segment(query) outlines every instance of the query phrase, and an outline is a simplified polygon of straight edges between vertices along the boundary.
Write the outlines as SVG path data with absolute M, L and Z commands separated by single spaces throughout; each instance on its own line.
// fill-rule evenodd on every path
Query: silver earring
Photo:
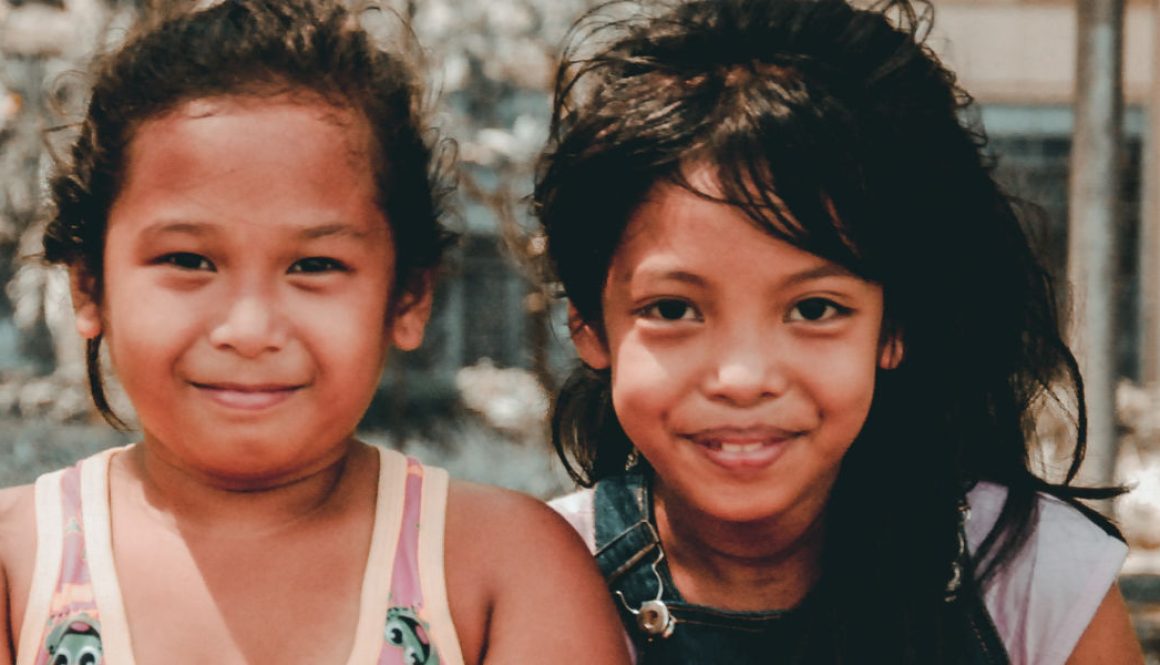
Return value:
M 952 563 L 951 576 L 946 586 L 944 598 L 947 603 L 953 602 L 957 597 L 962 585 L 964 575 L 963 563 L 967 558 L 967 546 L 965 526 L 971 515 L 970 509 L 965 500 L 961 499 L 959 508 L 958 550 L 955 559 Z
M 638 465 L 640 456 L 638 450 L 635 446 L 632 447 L 627 455 L 624 467 L 625 471 L 632 471 Z

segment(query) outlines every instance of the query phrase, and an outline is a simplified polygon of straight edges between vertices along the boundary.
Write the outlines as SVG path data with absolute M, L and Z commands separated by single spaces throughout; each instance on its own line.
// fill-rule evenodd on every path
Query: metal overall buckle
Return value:
M 633 609 L 622 592 L 618 590 L 614 592 L 627 612 L 633 615 L 640 630 L 646 634 L 650 640 L 656 638 L 667 638 L 673 634 L 676 624 L 675 619 L 663 599 L 663 582 L 657 567 L 665 557 L 664 552 L 660 545 L 660 539 L 651 523 L 645 522 L 652 533 L 658 554 L 655 560 L 651 563 L 650 567 L 657 582 L 657 592 L 655 598 L 642 603 L 638 609 Z

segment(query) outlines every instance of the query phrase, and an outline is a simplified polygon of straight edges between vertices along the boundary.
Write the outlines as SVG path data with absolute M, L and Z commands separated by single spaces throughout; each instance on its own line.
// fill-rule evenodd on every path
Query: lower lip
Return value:
M 700 442 L 693 440 L 698 449 L 713 463 L 727 470 L 734 471 L 749 471 L 763 469 L 773 464 L 796 437 L 750 442 L 742 444 L 716 445 Z
M 297 388 L 249 391 L 198 386 L 198 388 L 214 402 L 221 406 L 231 409 L 245 411 L 258 411 L 274 407 L 286 401 L 296 392 Z

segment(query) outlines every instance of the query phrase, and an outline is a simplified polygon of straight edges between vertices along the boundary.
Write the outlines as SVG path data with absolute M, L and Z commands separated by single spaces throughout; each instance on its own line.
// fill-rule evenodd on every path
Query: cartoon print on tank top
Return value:
M 82 614 L 54 627 L 46 642 L 46 649 L 51 658 L 50 665 L 101 665 L 103 653 L 100 637 L 98 622 L 86 614 Z
M 414 611 L 409 608 L 393 607 L 389 609 L 384 631 L 384 639 L 389 644 L 402 649 L 405 665 L 438 665 L 438 657 L 430 643 L 425 626 Z
M 384 626 L 385 654 L 391 651 L 402 656 L 401 665 L 439 665 L 440 659 L 431 642 L 427 624 L 421 617 L 424 600 L 417 575 L 419 556 L 418 546 L 420 529 L 420 513 L 424 471 L 420 462 L 407 457 L 407 475 L 405 493 L 408 499 L 405 503 L 402 525 L 395 558 L 390 604 Z M 397 661 L 382 659 L 380 664 L 393 663 Z
M 46 639 L 36 661 L 37 665 L 102 665 L 103 651 L 100 635 L 100 625 L 86 558 L 85 536 L 82 523 L 81 475 L 79 466 L 74 466 L 63 473 L 61 480 L 62 527 L 63 535 L 61 568 L 51 602 Z

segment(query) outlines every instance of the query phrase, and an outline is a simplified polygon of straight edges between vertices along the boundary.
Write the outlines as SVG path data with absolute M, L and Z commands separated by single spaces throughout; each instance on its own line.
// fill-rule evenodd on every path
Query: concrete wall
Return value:
M 960 77 L 966 89 L 982 103 L 1031 105 L 1068 103 L 1072 98 L 1075 70 L 1076 3 L 1072 0 L 935 0 L 935 27 L 929 43 Z M 1126 2 L 1124 48 L 1125 97 L 1128 104 L 1146 103 L 1154 70 L 1151 41 L 1154 26 L 1152 1 L 1142 0 Z

